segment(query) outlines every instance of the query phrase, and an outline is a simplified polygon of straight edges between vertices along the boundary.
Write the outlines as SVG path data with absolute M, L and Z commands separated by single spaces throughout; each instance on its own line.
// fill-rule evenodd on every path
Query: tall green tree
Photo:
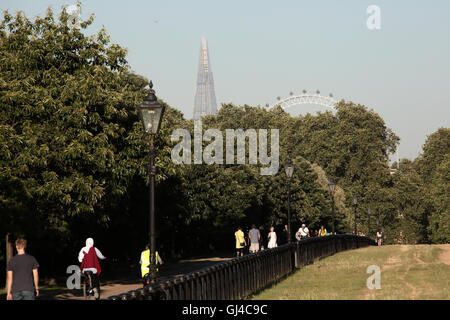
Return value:
M 398 239 L 401 243 L 422 243 L 427 239 L 426 230 L 427 224 L 426 213 L 424 204 L 425 200 L 424 195 L 424 185 L 421 178 L 415 169 L 412 162 L 408 160 L 402 160 L 400 164 L 400 168 L 393 176 L 393 188 L 394 192 L 391 194 L 393 197 L 393 202 L 397 212 L 396 217 L 399 223 L 397 227 Z
M 430 135 L 423 146 L 423 152 L 415 161 L 415 165 L 425 185 L 425 199 L 428 221 L 428 234 L 430 241 L 438 243 L 448 243 L 450 240 L 450 200 L 448 195 L 450 194 L 450 178 L 449 174 L 450 170 L 450 128 L 440 128 Z
M 450 152 L 450 128 L 440 128 L 435 132 L 428 136 L 426 141 L 423 147 L 423 151 L 421 155 L 415 160 L 418 171 L 423 178 L 426 183 L 429 183 L 433 178 L 436 173 L 437 168 L 444 160 L 445 162 L 447 156 Z
M 0 210 L 7 229 L 30 234 L 37 229 L 68 234 L 70 219 L 81 215 L 95 216 L 95 220 L 105 223 L 109 221 L 109 211 L 120 197 L 125 194 L 129 183 L 140 167 L 143 142 L 135 107 L 145 97 L 147 80 L 130 72 L 126 59 L 126 50 L 112 43 L 104 28 L 92 36 L 85 36 L 82 31 L 92 24 L 93 17 L 81 23 L 81 29 L 71 29 L 68 25 L 68 14 L 63 10 L 57 19 L 49 8 L 45 17 L 37 17 L 32 22 L 20 12 L 14 16 L 5 11 L 0 26 L 0 164 L 2 169 L 0 173 Z
M 449 198 L 450 190 L 450 154 L 448 153 L 442 162 L 437 166 L 428 190 L 428 208 L 431 212 L 429 215 L 428 231 L 430 240 L 435 243 L 450 243 L 450 196 Z

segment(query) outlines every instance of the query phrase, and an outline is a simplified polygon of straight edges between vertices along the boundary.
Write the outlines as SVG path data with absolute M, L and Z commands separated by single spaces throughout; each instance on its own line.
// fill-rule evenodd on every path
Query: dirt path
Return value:
M 382 265 L 381 270 L 383 272 L 390 269 L 394 268 L 401 264 L 401 260 L 398 254 L 396 252 L 394 255 L 390 256 L 389 257 L 386 264 Z M 366 290 L 366 292 L 364 295 L 363 300 L 376 300 L 376 291 L 374 290 Z M 409 250 L 407 246 L 401 246 L 400 249 L 401 252 L 405 252 Z
M 413 283 L 406 281 L 406 276 L 411 268 L 415 267 L 418 265 L 427 265 L 424 261 L 420 259 L 419 255 L 419 251 L 421 247 L 415 245 L 411 247 L 414 252 L 414 263 L 409 264 L 407 269 L 404 274 L 400 277 L 403 282 L 411 289 L 411 299 L 415 301 L 418 294 L 418 289 Z M 440 259 L 444 264 L 450 265 L 450 244 L 445 244 L 443 245 L 436 245 L 440 248 L 444 250 L 440 255 Z M 409 248 L 405 246 L 404 248 Z
M 406 280 L 407 276 L 411 269 L 417 267 L 418 265 L 423 266 L 427 264 L 420 258 L 421 245 L 403 245 L 399 247 L 402 254 L 412 251 L 413 258 L 407 266 L 406 270 L 399 275 L 399 280 L 401 280 L 404 285 L 409 288 L 410 296 L 409 298 L 412 300 L 416 300 L 419 293 L 419 289 L 412 283 Z M 402 261 L 399 255 L 395 255 L 389 257 L 386 264 L 382 266 L 382 271 L 384 271 L 401 266 Z M 377 298 L 374 291 L 368 291 L 364 296 L 364 300 L 373 300 Z M 450 245 L 446 245 L 447 249 L 446 254 L 447 262 L 450 263 Z M 444 257 L 444 253 L 440 258 Z
M 438 245 L 438 247 L 444 250 L 442 253 L 441 252 L 440 258 L 442 262 L 448 265 L 450 265 L 450 244 L 444 244 L 442 245 Z
M 224 261 L 231 259 L 231 257 L 211 257 L 207 258 L 204 258 L 188 260 L 183 260 L 179 262 L 163 265 L 160 269 L 160 280 L 166 280 L 172 278 L 180 277 L 188 273 L 217 264 Z M 142 288 L 142 282 L 138 279 L 130 279 L 128 280 L 120 280 L 108 281 L 104 284 L 101 285 L 101 298 L 105 299 L 111 296 Z M 52 299 L 63 300 L 83 300 L 82 290 L 64 290 L 66 291 L 56 294 Z
M 410 295 L 411 300 L 416 300 L 417 294 L 418 294 L 418 290 L 416 286 L 406 280 L 406 277 L 408 273 L 413 266 L 414 268 L 416 264 L 410 263 L 407 268 L 405 272 L 400 276 L 400 278 L 409 289 L 410 287 L 411 293 L 411 297 Z M 418 257 L 418 248 L 415 246 L 411 246 L 412 250 L 413 250 L 414 258 L 415 262 L 419 264 L 423 264 L 423 260 L 422 262 Z M 410 248 L 410 246 L 406 247 L 407 246 L 401 248 Z

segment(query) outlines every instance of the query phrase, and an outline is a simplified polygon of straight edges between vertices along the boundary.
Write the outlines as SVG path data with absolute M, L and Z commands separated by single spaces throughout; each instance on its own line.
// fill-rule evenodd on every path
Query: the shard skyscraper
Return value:
M 209 52 L 206 39 L 202 37 L 201 42 L 198 71 L 197 84 L 194 105 L 194 120 L 200 119 L 204 115 L 213 115 L 217 114 L 217 104 L 216 100 L 213 76 L 211 69 L 209 56 Z

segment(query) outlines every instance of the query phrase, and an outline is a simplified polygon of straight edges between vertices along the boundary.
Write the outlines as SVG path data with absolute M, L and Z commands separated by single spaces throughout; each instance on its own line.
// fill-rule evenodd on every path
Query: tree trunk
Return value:
M 171 258 L 174 258 L 176 255 L 176 245 L 175 236 L 175 232 L 172 232 L 171 235 Z
M 14 251 L 13 244 L 10 240 L 10 235 L 11 234 L 7 233 L 6 238 L 6 265 L 7 267 L 8 263 L 13 256 Z M 7 280 L 7 273 L 6 275 L 6 282 Z M 5 283 L 5 287 L 6 289 L 6 285 Z

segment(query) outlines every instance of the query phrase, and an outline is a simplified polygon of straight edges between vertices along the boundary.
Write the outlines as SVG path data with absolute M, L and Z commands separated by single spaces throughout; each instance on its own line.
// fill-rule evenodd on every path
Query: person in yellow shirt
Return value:
M 237 253 L 237 257 L 245 255 L 244 254 L 244 248 L 246 245 L 245 237 L 241 227 L 239 226 L 237 231 L 235 232 L 236 248 Z
M 327 235 L 327 231 L 324 227 L 323 225 L 322 225 L 319 231 L 319 236 L 325 236 Z

